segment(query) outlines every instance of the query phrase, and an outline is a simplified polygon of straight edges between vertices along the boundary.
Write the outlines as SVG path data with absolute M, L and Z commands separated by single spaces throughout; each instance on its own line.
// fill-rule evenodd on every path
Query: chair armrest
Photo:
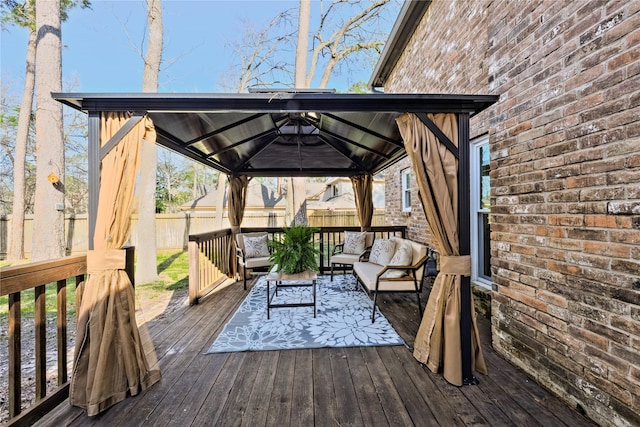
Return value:
M 332 256 L 337 254 L 342 253 L 344 244 L 342 243 L 335 245 L 332 251 Z
M 359 259 L 360 262 L 368 262 L 370 255 L 372 247 L 373 246 L 368 246 L 370 247 L 365 248 L 365 250 L 360 254 Z
M 415 273 L 422 265 L 426 263 L 428 256 L 423 256 L 418 262 L 411 265 L 387 265 L 383 267 L 383 269 L 378 272 L 376 276 L 378 279 L 385 272 L 388 270 L 411 270 Z M 386 280 L 401 280 L 402 278 L 398 279 L 390 278 Z
M 236 248 L 236 257 L 242 259 L 243 263 L 245 260 L 245 256 L 244 252 L 241 248 L 237 247 Z

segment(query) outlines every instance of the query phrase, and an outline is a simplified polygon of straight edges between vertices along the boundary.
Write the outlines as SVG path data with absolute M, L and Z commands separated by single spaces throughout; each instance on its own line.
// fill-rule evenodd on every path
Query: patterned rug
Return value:
M 313 307 L 271 308 L 269 321 L 267 318 L 266 295 L 266 282 L 264 277 L 259 278 L 241 305 L 207 352 L 212 353 L 334 347 L 405 345 L 404 341 L 396 332 L 383 315 L 377 310 L 374 323 L 370 323 L 373 304 L 371 298 L 357 286 L 354 277 L 350 275 L 336 275 L 332 283 L 329 276 L 319 276 L 316 287 L 317 295 L 317 316 L 313 318 Z M 313 301 L 311 287 L 294 287 L 290 288 L 280 288 L 271 303 L 281 304 Z

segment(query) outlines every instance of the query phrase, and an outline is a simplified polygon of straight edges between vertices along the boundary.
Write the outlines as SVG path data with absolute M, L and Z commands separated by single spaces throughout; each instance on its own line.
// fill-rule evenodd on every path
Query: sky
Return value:
M 163 64 L 159 84 L 159 92 L 185 92 L 204 93 L 225 91 L 219 85 L 221 77 L 233 61 L 233 53 L 229 44 L 241 37 L 244 22 L 252 22 L 260 29 L 277 13 L 297 6 L 299 1 L 275 0 L 199 0 L 195 1 L 163 0 L 164 41 Z M 63 92 L 140 92 L 142 87 L 142 56 L 140 52 L 143 45 L 146 22 L 146 3 L 142 0 L 93 0 L 91 9 L 73 9 L 67 21 L 62 24 Z M 12 25 L 4 29 L 0 35 L 0 66 L 3 92 L 20 97 L 23 85 L 27 31 Z M 329 87 L 343 91 L 357 81 L 368 82 L 374 63 L 369 67 L 359 67 L 331 80 Z M 312 16 L 319 11 L 320 2 L 312 1 Z M 390 29 L 400 7 L 396 5 L 396 14 L 387 18 Z

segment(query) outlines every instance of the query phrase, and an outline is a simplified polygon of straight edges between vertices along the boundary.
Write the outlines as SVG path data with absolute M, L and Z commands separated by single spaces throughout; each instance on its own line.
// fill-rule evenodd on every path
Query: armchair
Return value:
M 337 266 L 342 267 L 344 271 L 348 268 L 352 268 L 353 264 L 361 259 L 361 257 L 366 257 L 367 253 L 372 247 L 374 239 L 374 232 L 345 232 L 345 237 L 343 242 L 334 247 L 330 258 L 331 274 L 331 281 L 333 281 L 334 267 Z M 365 239 L 361 239 L 363 235 Z
M 255 233 L 240 233 L 236 234 L 236 253 L 237 271 L 242 266 L 244 290 L 247 290 L 247 269 L 253 270 L 260 269 L 269 269 L 272 265 L 270 258 L 270 251 L 267 243 L 268 239 L 268 233 L 264 232 L 257 232 Z

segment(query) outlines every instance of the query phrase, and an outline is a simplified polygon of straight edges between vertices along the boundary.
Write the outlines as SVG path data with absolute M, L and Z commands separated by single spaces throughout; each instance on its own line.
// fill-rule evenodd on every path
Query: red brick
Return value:
M 476 2 L 433 2 L 411 43 L 390 77 L 387 92 L 491 93 L 500 95 L 500 101 L 472 121 L 471 135 L 489 134 L 491 147 L 492 279 L 494 287 L 493 308 L 494 345 L 508 358 L 552 390 L 589 409 L 599 423 L 613 419 L 632 425 L 639 410 L 640 400 L 624 393 L 640 382 L 640 371 L 629 369 L 632 352 L 640 352 L 640 337 L 633 335 L 612 354 L 608 351 L 630 333 L 637 334 L 634 325 L 640 322 L 640 296 L 631 284 L 640 274 L 640 115 L 640 3 L 621 0 L 581 2 L 543 0 L 523 3 L 504 0 L 480 0 Z M 480 17 L 466 36 L 455 24 L 467 8 Z M 398 212 L 399 196 L 388 193 L 394 218 L 407 222 Z M 426 222 L 422 219 L 410 229 L 420 230 Z M 475 49 L 461 49 L 465 41 Z M 627 366 L 626 378 L 620 370 Z

